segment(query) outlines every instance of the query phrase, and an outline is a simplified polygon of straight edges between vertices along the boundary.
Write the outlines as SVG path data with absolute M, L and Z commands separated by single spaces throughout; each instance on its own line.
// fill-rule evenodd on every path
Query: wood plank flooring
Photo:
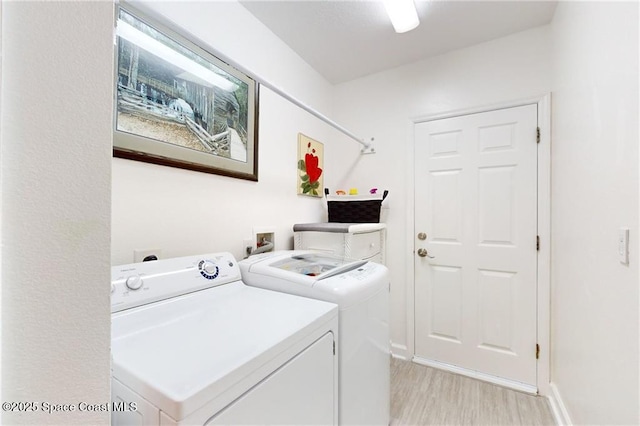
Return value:
M 391 425 L 556 425 L 546 398 L 523 393 L 455 374 L 405 361 L 391 359 Z

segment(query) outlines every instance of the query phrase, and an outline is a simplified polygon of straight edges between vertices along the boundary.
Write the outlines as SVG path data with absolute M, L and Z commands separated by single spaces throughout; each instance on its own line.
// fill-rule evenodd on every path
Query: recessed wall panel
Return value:
M 461 236 L 461 224 L 462 220 L 461 203 L 461 170 L 453 170 L 433 172 L 430 173 L 432 219 L 430 232 L 431 236 L 431 242 L 460 242 Z
M 462 279 L 461 268 L 457 267 L 441 266 L 433 266 L 431 269 L 431 283 L 432 287 L 431 298 L 431 328 L 430 332 L 431 336 L 449 340 L 457 342 L 461 342 L 462 298 Z
M 478 141 L 479 151 L 485 153 L 490 152 L 510 150 L 515 149 L 516 135 L 516 123 L 506 123 L 504 124 L 496 125 L 485 127 L 480 127 L 478 130 Z
M 485 349 L 503 352 L 513 353 L 513 345 L 515 320 L 514 316 L 516 287 L 516 273 L 510 272 L 480 270 L 478 279 L 479 299 L 479 346 Z
M 515 245 L 514 237 L 515 213 L 515 198 L 514 188 L 515 166 L 482 168 L 478 170 L 478 220 L 479 242 L 486 245 L 492 245 L 511 246 Z

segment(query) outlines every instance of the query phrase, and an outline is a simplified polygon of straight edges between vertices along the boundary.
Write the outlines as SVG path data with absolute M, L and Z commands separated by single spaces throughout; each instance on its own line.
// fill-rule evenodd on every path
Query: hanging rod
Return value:
M 305 103 L 290 95 L 280 88 L 267 80 L 247 70 L 242 66 L 224 55 L 216 51 L 216 55 L 220 55 L 220 59 L 247 75 L 262 85 L 273 91 L 290 102 L 306 111 L 317 118 L 364 146 L 361 150 L 361 154 L 374 154 L 375 150 L 371 142 L 366 142 L 347 129 Z
M 253 75 L 254 80 L 258 81 L 264 86 L 275 92 L 282 97 L 316 117 L 337 130 L 354 140 L 363 145 L 361 152 L 363 154 L 370 154 L 375 153 L 375 150 L 371 143 L 366 142 L 347 129 L 313 108 L 290 95 L 278 87 L 263 79 L 258 78 L 257 76 Z M 229 65 L 236 66 L 231 64 Z

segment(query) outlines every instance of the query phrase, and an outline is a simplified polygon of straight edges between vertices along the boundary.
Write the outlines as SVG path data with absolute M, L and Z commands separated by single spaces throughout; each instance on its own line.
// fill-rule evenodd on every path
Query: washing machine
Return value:
M 112 268 L 111 299 L 112 321 L 112 400 L 110 406 L 112 425 L 212 425 L 255 424 L 267 425 L 338 424 L 338 307 L 334 304 L 248 286 L 242 282 L 238 263 L 230 253 L 215 253 L 118 266 Z
M 252 256 L 239 262 L 243 281 L 248 285 L 335 303 L 339 306 L 339 361 L 340 365 L 339 380 L 339 422 L 343 425 L 388 425 L 390 405 L 390 367 L 389 300 L 390 283 L 388 270 L 385 266 L 364 260 L 357 261 L 336 257 L 320 252 L 295 250 L 291 251 L 279 251 Z

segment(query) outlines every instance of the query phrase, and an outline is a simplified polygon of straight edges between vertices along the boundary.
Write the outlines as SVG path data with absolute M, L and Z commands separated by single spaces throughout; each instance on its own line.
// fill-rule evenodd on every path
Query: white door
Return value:
M 537 105 L 518 107 L 418 123 L 415 128 L 415 354 L 417 358 L 451 365 L 463 369 L 536 387 L 537 203 Z

